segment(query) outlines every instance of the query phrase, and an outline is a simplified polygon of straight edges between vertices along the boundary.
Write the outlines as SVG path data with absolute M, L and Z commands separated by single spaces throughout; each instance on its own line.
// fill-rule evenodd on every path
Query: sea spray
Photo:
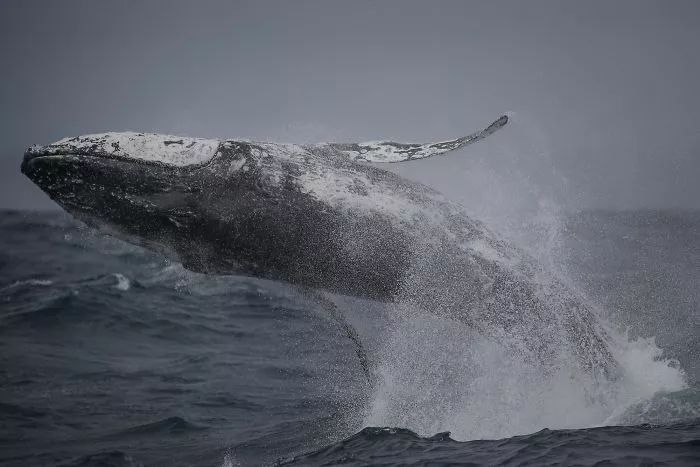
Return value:
M 492 439 L 530 433 L 543 429 L 585 428 L 607 424 L 631 405 L 652 397 L 659 391 L 677 391 L 686 387 L 683 373 L 674 362 L 660 358 L 661 351 L 652 340 L 623 341 L 616 352 L 622 372 L 618 380 L 601 382 L 582 371 L 575 362 L 560 366 L 557 372 L 549 373 L 515 355 L 499 344 L 485 338 L 461 323 L 429 316 L 418 317 L 414 315 L 410 319 L 396 320 L 394 328 L 388 331 L 385 347 L 380 351 L 379 381 L 363 422 L 364 426 L 396 426 L 410 429 L 423 436 L 449 430 L 456 440 Z
M 501 342 L 479 332 L 479 328 L 446 318 L 399 310 L 391 328 L 387 328 L 378 357 L 378 381 L 363 422 L 366 426 L 403 426 L 424 436 L 451 430 L 453 438 L 460 440 L 503 437 L 534 432 L 543 428 L 579 428 L 603 425 L 623 419 L 622 414 L 659 393 L 683 390 L 686 386 L 684 373 L 676 361 L 663 358 L 663 352 L 652 339 L 630 339 L 620 330 L 620 323 L 609 323 L 606 309 L 585 296 L 571 276 L 565 248 L 566 226 L 562 209 L 557 201 L 565 191 L 566 180 L 554 168 L 544 138 L 532 139 L 533 125 L 518 119 L 512 132 L 525 133 L 532 144 L 528 145 L 516 136 L 517 145 L 501 142 L 498 147 L 488 149 L 490 158 L 465 158 L 452 160 L 449 173 L 439 168 L 447 162 L 438 160 L 428 173 L 411 173 L 411 168 L 399 170 L 404 174 L 441 188 L 449 196 L 462 202 L 468 211 L 487 221 L 488 226 L 529 254 L 542 268 L 543 273 L 533 277 L 545 288 L 553 276 L 590 308 L 594 327 L 604 334 L 619 365 L 619 373 L 610 379 L 601 379 L 584 372 L 568 352 L 565 334 L 556 336 L 562 346 L 554 371 L 536 365 Z M 454 170 L 454 165 L 464 166 L 464 170 Z M 458 174 L 459 182 L 449 182 Z M 508 337 L 517 341 L 518 334 Z

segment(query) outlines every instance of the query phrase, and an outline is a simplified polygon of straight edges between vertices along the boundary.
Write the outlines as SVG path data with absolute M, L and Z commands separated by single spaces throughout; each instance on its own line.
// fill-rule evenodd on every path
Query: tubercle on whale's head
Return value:
M 219 140 L 175 136 L 147 133 L 125 132 L 94 134 L 62 139 L 46 146 L 32 146 L 25 152 L 22 168 L 24 173 L 30 163 L 34 158 L 57 156 L 83 156 L 117 158 L 138 162 L 162 164 L 178 167 L 184 167 L 203 164 L 211 160 L 216 153 L 219 146 Z

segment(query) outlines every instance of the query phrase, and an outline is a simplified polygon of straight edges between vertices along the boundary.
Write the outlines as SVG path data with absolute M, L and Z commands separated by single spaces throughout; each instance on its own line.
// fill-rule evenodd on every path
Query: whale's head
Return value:
M 173 243 L 172 230 L 183 222 L 197 217 L 201 212 L 198 206 L 203 190 L 210 181 L 203 178 L 202 171 L 219 153 L 220 141 L 154 134 L 129 132 L 97 134 L 66 138 L 45 146 L 31 146 L 24 154 L 21 171 L 64 209 L 90 226 L 132 242 L 165 252 L 178 248 Z

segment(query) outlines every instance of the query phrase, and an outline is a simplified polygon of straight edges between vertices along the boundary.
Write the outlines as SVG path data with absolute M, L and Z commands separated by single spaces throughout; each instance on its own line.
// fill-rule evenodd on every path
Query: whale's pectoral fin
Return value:
M 411 144 L 391 142 L 340 143 L 332 143 L 325 145 L 327 148 L 344 154 L 353 160 L 377 163 L 391 163 L 422 159 L 442 154 L 459 149 L 467 145 L 485 138 L 506 125 L 509 116 L 503 115 L 487 127 L 470 135 L 449 141 L 421 144 Z
M 352 341 L 362 369 L 367 379 L 371 384 L 372 379 L 371 377 L 370 360 L 357 332 L 353 326 L 348 322 L 343 313 L 333 301 L 322 292 L 311 289 L 302 289 L 303 294 L 323 307 L 340 328 L 345 335 Z

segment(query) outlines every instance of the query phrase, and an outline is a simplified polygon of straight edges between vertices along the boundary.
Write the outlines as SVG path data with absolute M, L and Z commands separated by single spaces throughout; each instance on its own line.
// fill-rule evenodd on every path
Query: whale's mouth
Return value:
M 134 244 L 141 245 L 175 259 L 179 256 L 169 245 L 167 239 L 172 227 L 181 219 L 177 210 L 170 207 L 184 204 L 183 198 L 195 191 L 181 183 L 180 175 L 190 169 L 186 167 L 175 167 L 158 162 L 140 161 L 121 155 L 116 155 L 88 149 L 74 151 L 70 148 L 57 149 L 50 146 L 30 148 L 26 151 L 21 166 L 22 173 L 26 176 L 55 202 L 74 217 L 92 228 Z
M 75 186 L 84 182 L 86 178 L 90 178 L 90 170 L 91 162 L 111 159 L 115 157 L 85 150 L 78 151 L 67 148 L 63 150 L 57 150 L 49 146 L 33 146 L 26 150 L 20 168 L 21 172 L 44 191 L 51 196 L 61 189 L 69 185 Z
M 57 203 L 74 214 L 78 211 L 95 211 L 98 206 L 104 208 L 129 197 L 132 207 L 140 191 L 148 192 L 145 184 L 140 183 L 138 174 L 153 173 L 143 165 L 152 164 L 160 166 L 162 170 L 171 170 L 162 163 L 145 161 L 118 154 L 113 154 L 94 148 L 58 147 L 50 145 L 47 146 L 33 146 L 26 150 L 21 165 L 21 172 Z
M 56 149 L 51 146 L 33 146 L 26 150 L 23 159 L 21 166 L 21 171 L 26 175 L 32 164 L 37 161 L 47 162 L 64 160 L 85 161 L 92 159 L 111 160 L 124 162 L 138 166 L 157 166 L 166 167 L 170 166 L 174 168 L 197 167 L 205 164 L 201 163 L 179 166 L 167 163 L 156 159 L 152 160 L 144 158 L 139 158 L 124 154 L 117 154 L 97 149 L 98 150 L 76 148 L 64 149 Z
M 42 159 L 47 162 L 49 157 L 58 159 L 66 157 L 78 156 L 71 151 L 57 152 L 50 151 L 47 146 L 32 146 L 25 151 L 21 165 L 21 172 L 26 175 L 29 175 L 34 164 L 37 160 Z
M 78 159 L 85 156 L 78 155 L 71 152 L 55 153 L 46 150 L 45 147 L 32 147 L 26 151 L 20 168 L 22 173 L 43 190 L 50 194 L 53 189 L 59 184 L 63 184 L 65 178 L 60 170 L 55 170 L 58 166 L 77 165 Z
M 77 154 L 71 151 L 64 151 L 60 152 L 48 150 L 44 147 L 33 147 L 26 151 L 21 166 L 21 172 L 53 200 L 65 209 L 75 215 L 80 212 L 93 211 L 104 201 L 108 198 L 114 198 L 121 195 L 124 190 L 119 185 L 119 177 L 115 177 L 115 183 L 109 183 L 108 171 L 116 176 L 120 171 L 115 165 L 130 165 L 108 159 L 95 154 Z M 111 170 L 106 164 L 113 165 L 115 170 Z

